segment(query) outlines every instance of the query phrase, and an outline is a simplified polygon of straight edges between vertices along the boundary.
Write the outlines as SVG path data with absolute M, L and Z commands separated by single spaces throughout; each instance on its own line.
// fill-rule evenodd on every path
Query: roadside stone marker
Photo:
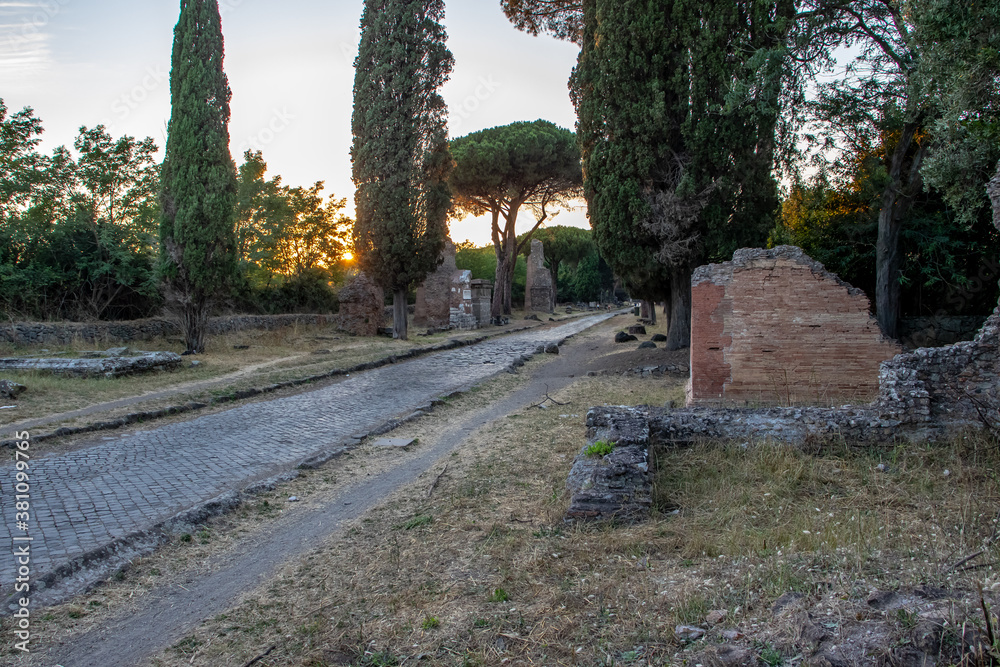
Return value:
M 555 289 L 551 271 L 545 265 L 544 244 L 538 240 L 531 240 L 531 252 L 528 258 L 527 265 L 526 294 L 526 309 L 530 311 L 553 313 L 555 306 Z

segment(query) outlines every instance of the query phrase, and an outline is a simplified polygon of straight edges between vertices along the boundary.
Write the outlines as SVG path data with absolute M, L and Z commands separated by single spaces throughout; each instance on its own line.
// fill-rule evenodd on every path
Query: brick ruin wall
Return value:
M 700 267 L 694 274 L 692 290 L 692 327 L 690 405 L 755 403 L 786 404 L 799 402 L 826 403 L 872 399 L 878 390 L 879 364 L 901 352 L 902 348 L 882 335 L 876 320 L 869 314 L 870 303 L 864 293 L 845 283 L 795 247 L 783 246 L 769 250 L 739 250 L 731 262 Z
M 588 413 L 588 444 L 603 440 L 623 445 L 605 457 L 586 456 L 586 447 L 577 458 L 567 483 L 572 498 L 566 520 L 642 520 L 647 514 L 652 482 L 648 467 L 649 447 L 680 447 L 699 440 L 734 441 L 750 444 L 771 442 L 799 446 L 819 446 L 830 441 L 858 444 L 893 444 L 901 441 L 930 442 L 954 437 L 972 429 L 1000 434 L 1000 304 L 974 339 L 939 348 L 923 348 L 893 357 L 880 365 L 877 399 L 871 403 L 835 408 L 809 407 L 777 407 L 757 409 L 695 406 L 679 409 L 632 407 L 595 407 Z
M 385 311 L 385 298 L 383 289 L 364 273 L 360 272 L 339 292 L 340 310 L 338 318 L 338 327 L 354 335 L 372 337 L 377 335 L 379 328 L 383 327 L 386 320 Z
M 428 276 L 416 290 L 416 304 L 413 322 L 415 326 L 434 328 L 446 328 L 450 326 L 451 295 L 452 277 L 456 270 L 456 250 L 454 245 L 449 239 L 441 257 L 441 262 L 436 270 Z

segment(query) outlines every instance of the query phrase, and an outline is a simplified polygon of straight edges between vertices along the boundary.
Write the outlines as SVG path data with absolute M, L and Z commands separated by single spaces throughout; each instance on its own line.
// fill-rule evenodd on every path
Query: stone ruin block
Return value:
M 450 326 L 452 277 L 456 270 L 456 250 L 454 245 L 449 239 L 441 256 L 441 262 L 437 269 L 427 277 L 423 284 L 416 289 L 416 305 L 413 323 L 416 326 L 432 328 L 446 328 Z
M 542 241 L 532 239 L 530 252 L 527 263 L 526 296 L 526 310 L 530 311 L 550 313 L 554 313 L 556 295 L 555 290 L 555 284 L 551 272 L 545 265 L 544 247 Z
M 649 432 L 648 416 L 643 408 L 593 408 L 587 416 L 588 442 L 576 459 L 567 481 L 567 488 L 571 496 L 571 505 L 565 517 L 569 520 L 608 520 L 626 522 L 638 521 L 646 518 L 652 503 L 652 491 L 648 460 Z M 599 441 L 615 444 L 612 452 L 604 456 L 586 455 L 587 448 Z
M 493 293 L 493 285 L 491 281 L 478 279 L 471 281 L 472 301 L 472 311 L 479 327 L 487 325 L 491 320 Z
M 881 366 L 879 396 L 875 406 L 883 416 L 913 425 L 940 424 L 950 431 L 965 427 L 987 427 L 1000 431 L 1000 305 L 973 340 L 944 347 L 922 348 L 898 356 Z
M 479 323 L 473 309 L 472 275 L 470 270 L 456 270 L 452 275 L 450 297 L 450 327 L 458 329 L 478 329 Z
M 376 336 L 379 329 L 384 326 L 385 318 L 385 302 L 384 291 L 362 271 L 339 292 L 340 309 L 339 318 L 339 328 L 356 336 Z
M 881 364 L 877 400 L 865 405 L 831 408 L 809 407 L 778 407 L 755 409 L 692 407 L 681 409 L 611 407 L 593 408 L 588 416 L 588 441 L 619 438 L 634 461 L 648 454 L 649 446 L 678 447 L 700 440 L 735 441 L 751 444 L 775 442 L 802 447 L 821 447 L 828 442 L 890 445 L 899 441 L 924 442 L 951 438 L 968 430 L 1000 432 L 1000 304 L 974 340 L 937 348 L 924 348 L 894 357 Z M 567 483 L 573 496 L 567 520 L 616 518 L 620 516 L 642 518 L 643 514 L 636 506 L 633 498 L 644 499 L 640 476 L 618 465 L 622 480 L 612 473 L 610 460 L 604 472 L 580 452 Z M 621 491 L 627 488 L 636 488 L 635 496 Z M 713 292 L 721 300 L 725 290 Z
M 471 271 L 465 270 L 457 270 L 452 277 L 450 324 L 452 328 L 463 329 L 476 329 L 486 325 L 490 322 L 493 291 L 491 282 L 486 280 L 472 280 Z
M 179 368 L 182 363 L 182 356 L 171 352 L 137 352 L 131 356 L 110 356 L 102 358 L 54 359 L 30 358 L 18 358 L 0 359 L 0 370 L 43 373 L 61 376 L 85 378 L 94 377 L 118 377 L 149 372 L 156 370 L 171 370 Z
M 723 403 L 823 403 L 870 400 L 877 393 L 880 363 L 898 354 L 903 348 L 883 335 L 876 320 L 869 314 L 870 302 L 861 290 L 853 288 L 793 246 L 782 246 L 771 250 L 745 249 L 736 252 L 732 262 L 703 266 L 696 270 L 692 282 L 692 318 L 691 375 L 688 405 Z

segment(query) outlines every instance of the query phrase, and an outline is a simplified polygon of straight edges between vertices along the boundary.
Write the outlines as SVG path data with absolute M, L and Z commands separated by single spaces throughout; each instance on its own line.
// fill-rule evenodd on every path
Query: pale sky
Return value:
M 48 153 L 59 144 L 70 147 L 81 126 L 107 125 L 112 136 L 154 137 L 162 155 L 170 109 L 169 78 L 172 35 L 181 4 L 175 0 L 0 0 L 0 94 L 11 114 L 29 105 L 44 124 L 42 151 Z M 280 174 L 287 185 L 305 185 L 324 179 L 328 193 L 353 198 L 350 161 L 353 66 L 358 44 L 362 0 L 219 0 L 226 46 L 225 68 L 232 88 L 231 150 L 238 164 L 246 148 L 262 149 L 271 176 Z M 443 93 L 449 106 L 451 137 L 513 122 L 545 119 L 574 130 L 575 116 L 566 84 L 576 60 L 577 46 L 547 37 L 531 37 L 515 30 L 504 17 L 498 0 L 448 0 L 445 24 L 457 66 Z M 470 238 L 480 246 L 489 243 L 489 222 L 484 218 L 451 223 L 452 237 L 457 243 Z M 589 227 L 583 208 L 561 214 L 553 223 Z M 530 212 L 524 210 L 518 232 L 532 225 Z

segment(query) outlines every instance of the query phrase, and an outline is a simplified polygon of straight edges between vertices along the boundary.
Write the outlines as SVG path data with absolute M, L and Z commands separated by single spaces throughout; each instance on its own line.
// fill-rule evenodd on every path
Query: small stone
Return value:
M 692 642 L 698 640 L 706 634 L 706 630 L 696 626 L 678 625 L 675 629 L 675 635 L 678 640 L 688 642 Z
M 943 476 L 946 476 L 944 477 L 950 476 L 951 472 L 949 469 L 945 469 L 943 472 Z
M 654 342 L 666 342 L 667 340 L 667 336 L 663 334 L 656 334 L 650 339 Z
M 615 337 L 615 343 L 625 343 L 639 340 L 636 336 L 623 332 L 619 332 Z
M 27 387 L 8 380 L 0 380 L 0 395 L 12 399 L 16 399 L 27 390 Z
M 299 498 L 296 496 L 292 496 L 288 498 L 289 503 L 290 502 L 299 502 Z
M 745 635 L 737 630 L 724 630 L 719 634 L 728 641 L 736 641 L 743 638 Z
M 198 367 L 202 365 L 202 362 L 198 360 L 194 360 L 190 362 L 190 367 L 195 368 L 193 367 Z
M 544 350 L 546 354 L 550 354 L 559 355 L 560 353 L 560 349 L 558 345 L 554 344 L 546 345 L 545 350 Z
M 657 345 L 654 343 L 650 341 L 646 341 L 641 344 L 638 348 L 639 349 L 657 349 Z
M 413 438 L 382 438 L 373 442 L 372 445 L 379 448 L 390 448 L 405 449 L 412 445 L 417 441 Z
M 708 624 L 713 626 L 719 624 L 726 618 L 727 614 L 727 610 L 714 610 L 709 612 L 706 616 L 705 620 Z

